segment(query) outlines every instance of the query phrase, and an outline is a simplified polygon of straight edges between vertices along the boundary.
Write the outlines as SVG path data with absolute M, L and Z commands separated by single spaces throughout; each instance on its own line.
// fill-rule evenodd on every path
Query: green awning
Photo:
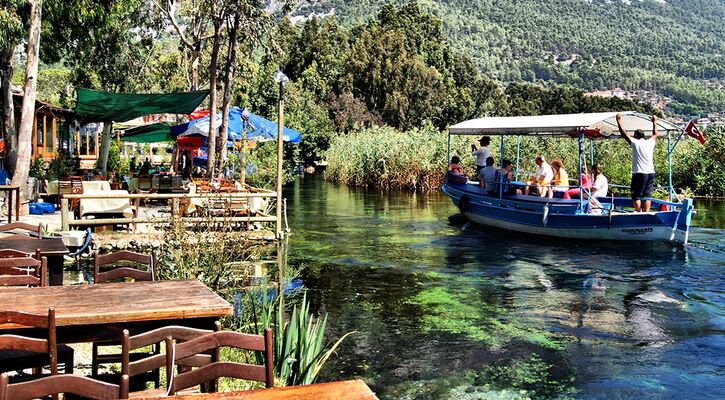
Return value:
M 154 124 L 145 125 L 125 130 L 123 134 L 120 138 L 122 142 L 145 143 L 152 143 L 173 141 L 170 135 L 170 124 L 166 123 L 152 123 Z
M 81 119 L 91 122 L 117 121 L 122 122 L 146 115 L 167 113 L 174 114 L 191 114 L 208 95 L 209 90 L 191 92 L 156 94 L 112 93 L 78 88 L 77 93 L 77 102 L 75 111 Z

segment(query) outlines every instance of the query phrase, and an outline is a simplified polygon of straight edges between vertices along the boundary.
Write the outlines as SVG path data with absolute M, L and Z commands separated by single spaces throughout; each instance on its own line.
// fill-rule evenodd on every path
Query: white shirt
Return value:
M 653 161 L 653 153 L 656 142 L 652 138 L 648 139 L 633 139 L 631 141 L 631 146 L 633 151 L 632 160 L 632 174 L 642 173 L 647 174 L 655 173 Z
M 608 179 L 602 174 L 598 174 L 592 186 L 592 197 L 596 198 L 599 197 L 606 197 L 608 190 Z
M 536 167 L 535 174 L 535 178 L 536 182 L 543 181 L 544 185 L 550 183 L 554 176 L 553 171 L 550 165 L 545 161 L 541 165 Z
M 487 146 L 483 146 L 476 149 L 476 150 L 472 152 L 472 155 L 476 157 L 476 165 L 478 166 L 482 166 L 482 167 L 486 165 L 486 159 L 491 156 L 491 153 Z

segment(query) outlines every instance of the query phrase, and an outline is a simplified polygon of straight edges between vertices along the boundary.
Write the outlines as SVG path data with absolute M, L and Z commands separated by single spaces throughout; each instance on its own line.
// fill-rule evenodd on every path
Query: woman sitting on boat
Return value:
M 608 188 L 608 181 L 607 177 L 603 174 L 603 170 L 601 164 L 594 164 L 592 168 L 594 177 L 594 182 L 591 188 L 592 190 L 592 197 L 596 198 L 605 197 L 607 196 Z
M 554 173 L 554 177 L 551 182 L 551 185 L 548 189 L 548 198 L 558 197 L 559 198 L 563 197 L 563 193 L 569 189 L 569 181 L 568 174 L 563 165 L 560 159 L 554 159 L 551 164 Z M 556 191 L 559 195 L 555 196 L 554 195 Z
M 460 159 L 458 156 L 454 156 L 451 158 L 451 162 L 449 166 L 448 171 L 454 174 L 459 175 L 464 175 L 463 169 L 461 165 L 460 164 Z
M 581 185 L 584 189 L 591 189 L 591 179 L 587 171 L 586 164 L 582 164 L 582 173 L 579 178 L 577 185 Z M 579 187 L 578 187 L 567 190 L 562 197 L 565 199 L 570 199 L 574 196 L 579 196 L 580 191 Z
M 464 173 L 463 169 L 460 164 L 460 158 L 457 156 L 453 156 L 449 165 L 447 175 L 447 182 L 455 184 L 466 184 L 468 180 Z
M 595 163 L 592 168 L 594 179 L 591 189 L 591 197 L 587 196 L 585 191 L 584 199 L 588 198 L 590 206 L 589 213 L 592 214 L 598 214 L 603 212 L 604 208 L 598 199 L 606 197 L 608 190 L 608 180 L 604 174 L 601 165 Z

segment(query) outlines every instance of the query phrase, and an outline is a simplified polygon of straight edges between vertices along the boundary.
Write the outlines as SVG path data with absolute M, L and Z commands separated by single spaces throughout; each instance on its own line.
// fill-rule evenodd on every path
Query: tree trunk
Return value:
M 222 102 L 222 121 L 220 129 L 221 140 L 219 158 L 219 171 L 222 171 L 227 159 L 227 147 L 226 143 L 228 139 L 228 113 L 230 106 L 231 91 L 233 80 L 235 66 L 237 47 L 237 40 L 241 16 L 239 10 L 235 14 L 233 24 L 229 32 L 229 40 L 230 46 L 224 78 L 224 90 Z
M 221 29 L 221 20 L 217 19 L 214 23 L 214 33 L 213 44 L 210 62 L 210 92 L 209 96 L 210 102 L 210 121 L 207 146 L 207 154 L 208 158 L 207 162 L 208 176 L 211 180 L 215 175 L 215 161 L 216 145 L 217 127 L 216 123 L 217 91 L 217 65 L 220 41 Z M 213 15 L 214 10 L 211 11 Z
M 191 51 L 191 84 L 190 91 L 198 91 L 198 77 L 199 61 L 200 55 L 199 46 Z
M 27 45 L 27 54 L 25 74 L 24 95 L 18 137 L 17 156 L 15 164 L 15 169 L 12 181 L 12 185 L 17 185 L 23 187 L 27 184 L 27 180 L 31 163 L 32 149 L 32 134 L 33 124 L 35 117 L 35 109 L 40 40 L 41 20 L 42 0 L 30 0 L 30 20 L 29 33 Z M 20 193 L 25 194 L 24 189 Z
M 106 174 L 108 158 L 109 154 L 112 136 L 112 131 L 113 121 L 106 121 L 103 128 L 101 140 L 101 143 L 98 154 L 97 167 L 104 175 Z
M 2 84 L 0 87 L 0 100 L 2 103 L 2 119 L 0 125 L 5 148 L 4 154 L 5 160 L 5 164 L 10 174 L 13 175 L 15 166 L 17 140 L 15 125 L 14 106 L 10 82 L 11 82 L 14 70 L 12 64 L 13 48 L 0 50 L 0 76 L 2 79 Z

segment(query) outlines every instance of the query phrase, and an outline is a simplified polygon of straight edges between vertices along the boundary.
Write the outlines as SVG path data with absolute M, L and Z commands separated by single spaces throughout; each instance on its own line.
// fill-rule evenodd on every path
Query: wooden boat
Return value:
M 447 181 L 441 190 L 458 206 L 461 213 L 474 223 L 528 234 L 575 239 L 659 241 L 670 241 L 686 244 L 693 210 L 692 199 L 678 197 L 672 186 L 671 167 L 672 152 L 684 133 L 679 127 L 665 120 L 657 120 L 658 135 L 667 141 L 669 173 L 668 200 L 649 198 L 652 212 L 633 212 L 631 198 L 611 197 L 589 198 L 589 190 L 579 185 L 580 193 L 576 199 L 545 198 L 528 195 L 503 195 L 503 185 L 499 185 L 500 193 L 492 194 L 479 188 L 478 182 L 463 183 Z M 512 117 L 487 117 L 462 122 L 449 128 L 448 155 L 450 160 L 451 135 L 517 135 L 519 145 L 522 136 L 569 136 L 577 139 L 579 144 L 579 177 L 586 157 L 584 150 L 584 139 L 590 139 L 592 147 L 594 141 L 620 139 L 616 121 L 616 112 Z M 646 136 L 651 135 L 652 123 L 649 116 L 633 112 L 622 112 L 624 128 L 631 132 L 636 129 L 642 129 Z M 500 155 L 504 154 L 504 140 L 501 140 Z M 680 134 L 673 143 L 673 134 Z M 515 174 L 518 176 L 518 159 Z M 502 155 L 499 165 L 504 162 Z

